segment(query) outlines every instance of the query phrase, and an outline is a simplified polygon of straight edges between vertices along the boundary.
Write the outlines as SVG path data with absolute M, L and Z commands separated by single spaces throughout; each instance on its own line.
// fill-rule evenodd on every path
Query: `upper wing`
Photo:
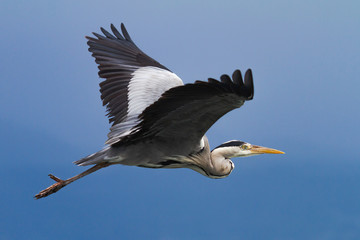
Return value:
M 143 139 L 156 138 L 164 142 L 171 142 L 172 145 L 180 145 L 184 147 L 194 147 L 200 140 L 208 129 L 221 117 L 228 112 L 243 105 L 246 100 L 252 100 L 254 93 L 252 70 L 248 69 L 245 75 L 245 81 L 243 81 L 240 70 L 233 71 L 232 79 L 227 75 L 221 75 L 221 82 L 210 78 L 207 82 L 197 81 L 193 84 L 188 84 L 170 89 L 163 94 L 159 100 L 144 110 L 140 117 L 141 121 L 134 129 L 130 135 L 122 140 L 120 144 Z
M 111 23 L 112 34 L 101 27 L 101 30 L 104 35 L 93 33 L 97 38 L 86 37 L 88 40 L 89 50 L 95 58 L 95 62 L 99 65 L 99 76 L 107 80 L 100 83 L 101 98 L 108 111 L 109 121 L 113 123 L 106 143 L 111 144 L 118 141 L 129 133 L 130 129 L 139 123 L 139 116 L 145 108 L 157 101 L 164 92 L 173 87 L 183 85 L 182 80 L 175 74 L 140 50 L 131 39 L 124 25 L 121 24 L 122 35 Z

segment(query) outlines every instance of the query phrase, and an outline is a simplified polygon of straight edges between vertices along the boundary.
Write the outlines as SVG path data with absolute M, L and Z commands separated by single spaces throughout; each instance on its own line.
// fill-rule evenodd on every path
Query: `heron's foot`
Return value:
M 55 181 L 57 182 L 55 183 L 49 187 L 41 191 L 36 195 L 35 194 L 34 198 L 39 199 L 45 197 L 54 193 L 58 191 L 62 188 L 68 184 L 69 183 L 65 180 L 60 179 L 55 176 L 51 174 L 49 174 L 49 177 Z

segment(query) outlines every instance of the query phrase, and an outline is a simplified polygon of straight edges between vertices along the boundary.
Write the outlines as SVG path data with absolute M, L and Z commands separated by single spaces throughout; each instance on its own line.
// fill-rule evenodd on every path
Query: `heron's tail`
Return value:
M 97 152 L 79 160 L 78 160 L 73 163 L 79 166 L 84 166 L 97 164 L 105 162 L 105 158 L 110 147 L 109 146 Z

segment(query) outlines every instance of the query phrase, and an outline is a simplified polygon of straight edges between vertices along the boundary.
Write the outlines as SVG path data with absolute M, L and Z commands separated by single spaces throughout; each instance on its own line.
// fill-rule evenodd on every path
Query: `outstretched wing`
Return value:
M 160 99 L 146 109 L 140 116 L 141 122 L 136 126 L 131 134 L 122 140 L 119 144 L 125 144 L 134 141 L 155 138 L 163 142 L 168 142 L 173 145 L 179 144 L 184 147 L 192 147 L 196 146 L 209 128 L 221 117 L 228 112 L 243 105 L 245 101 L 252 99 L 254 94 L 252 71 L 248 69 L 245 75 L 245 81 L 243 81 L 240 70 L 233 71 L 232 79 L 227 75 L 221 75 L 221 82 L 210 78 L 207 82 L 197 81 L 193 84 L 188 84 L 170 89 L 163 94 Z
M 149 106 L 159 99 L 162 94 L 169 89 L 176 86 L 183 85 L 182 80 L 168 69 L 147 55 L 136 46 L 129 35 L 124 25 L 121 24 L 122 35 L 111 23 L 112 34 L 101 27 L 101 30 L 104 35 L 93 33 L 96 38 L 90 37 L 86 37 L 88 40 L 89 50 L 95 58 L 95 62 L 99 65 L 99 76 L 107 80 L 100 83 L 101 98 L 104 106 L 106 105 L 109 118 L 109 122 L 113 124 L 108 135 L 108 139 L 106 143 L 112 144 L 120 140 L 125 136 L 130 133 L 130 130 L 140 122 L 139 115 Z

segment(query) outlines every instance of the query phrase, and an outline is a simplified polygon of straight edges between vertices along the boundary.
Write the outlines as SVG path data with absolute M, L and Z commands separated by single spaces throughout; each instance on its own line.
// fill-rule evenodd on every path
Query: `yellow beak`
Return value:
M 284 152 L 274 149 L 260 146 L 252 145 L 252 148 L 249 150 L 253 153 L 257 153 L 264 154 L 264 153 L 271 154 L 284 154 Z

